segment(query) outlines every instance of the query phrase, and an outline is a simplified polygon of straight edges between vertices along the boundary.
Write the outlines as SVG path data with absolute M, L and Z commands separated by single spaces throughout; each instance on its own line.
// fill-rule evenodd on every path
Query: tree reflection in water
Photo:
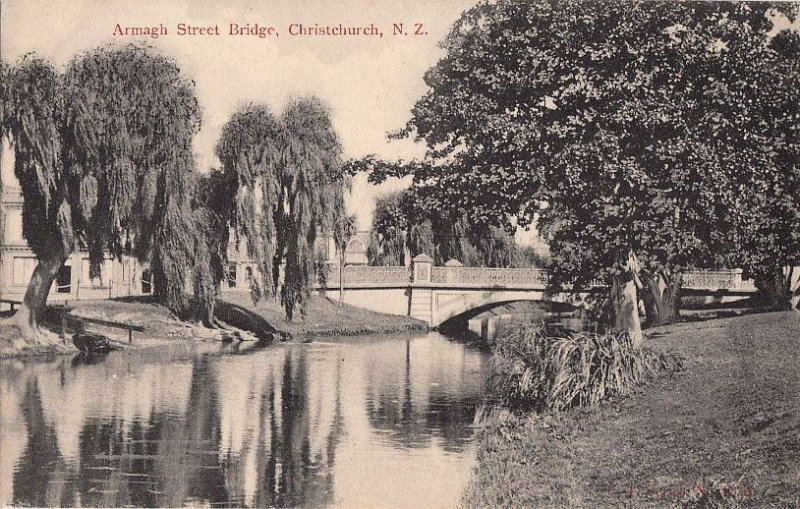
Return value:
M 67 490 L 68 479 L 65 473 L 64 462 L 59 450 L 54 429 L 45 423 L 37 380 L 33 378 L 25 382 L 25 396 L 22 408 L 28 432 L 28 445 L 19 461 L 19 466 L 14 475 L 14 505 L 30 505 L 42 507 L 65 506 L 75 506 L 74 490 Z
M 4 411 L 0 419 L 0 438 L 4 438 L 0 474 L 13 468 L 13 475 L 0 477 L 0 504 L 45 506 L 321 506 L 341 503 L 349 488 L 361 480 L 348 478 L 361 468 L 381 469 L 370 462 L 383 457 L 387 437 L 391 449 L 438 447 L 458 454 L 470 439 L 472 416 L 483 387 L 485 359 L 477 352 L 466 352 L 462 345 L 424 339 L 404 341 L 397 340 L 280 346 L 237 356 L 202 353 L 162 360 L 129 352 L 112 354 L 99 365 L 72 364 L 68 359 L 23 366 L 0 361 L 0 396 Z M 391 459 L 405 461 L 402 454 Z
M 393 356 L 382 351 L 370 361 L 380 367 L 369 371 L 369 386 L 374 388 L 368 397 L 366 403 L 371 425 L 385 433 L 389 441 L 400 449 L 427 447 L 433 438 L 440 437 L 444 450 L 456 452 L 463 450 L 464 445 L 469 442 L 473 434 L 472 424 L 477 406 L 482 399 L 485 355 L 476 350 L 469 350 L 456 343 L 444 347 L 444 355 L 431 356 L 423 344 L 415 354 L 414 340 L 406 339 L 404 352 L 396 351 Z M 455 361 L 457 369 L 452 369 Z

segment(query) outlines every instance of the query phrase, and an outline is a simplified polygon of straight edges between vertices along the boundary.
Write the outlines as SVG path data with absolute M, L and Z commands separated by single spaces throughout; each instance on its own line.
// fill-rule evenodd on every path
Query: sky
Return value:
M 334 125 L 342 141 L 345 159 L 373 153 L 388 159 L 421 156 L 425 149 L 411 140 L 387 141 L 386 132 L 401 128 L 409 118 L 414 101 L 427 91 L 422 76 L 444 54 L 439 46 L 455 19 L 478 0 L 186 0 L 0 0 L 0 56 L 11 63 L 26 53 L 35 52 L 63 68 L 76 53 L 102 45 L 144 41 L 175 58 L 185 75 L 194 81 L 203 116 L 202 127 L 195 141 L 195 152 L 201 170 L 219 165 L 213 151 L 222 126 L 239 107 L 251 102 L 266 103 L 278 114 L 289 98 L 316 95 L 331 107 Z M 360 229 L 369 229 L 375 197 L 389 190 L 403 188 L 404 182 L 390 182 L 378 187 L 368 184 L 364 175 L 357 177 L 347 202 L 350 212 L 357 215 Z M 375 25 L 384 36 L 289 36 L 289 25 L 341 25 Z M 169 33 L 154 39 L 148 36 L 113 36 L 118 23 L 120 28 L 164 26 Z M 230 35 L 230 24 L 274 27 L 278 37 Z M 200 27 L 218 26 L 221 35 L 178 35 L 178 24 Z M 402 23 L 408 35 L 391 35 L 395 23 Z M 420 35 L 413 34 L 421 23 Z

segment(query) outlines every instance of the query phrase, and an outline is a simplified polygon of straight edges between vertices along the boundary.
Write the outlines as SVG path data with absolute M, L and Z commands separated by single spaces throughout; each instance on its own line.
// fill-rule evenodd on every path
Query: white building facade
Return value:
M 36 258 L 24 237 L 22 223 L 23 196 L 18 182 L 14 174 L 14 156 L 9 144 L 4 142 L 0 154 L 0 177 L 3 186 L 0 195 L 0 215 L 3 219 L 0 240 L 0 309 L 8 308 L 9 301 L 22 301 L 36 263 Z M 124 257 L 121 261 L 108 256 L 101 267 L 100 278 L 90 278 L 88 251 L 78 250 L 70 256 L 60 271 L 51 289 L 49 301 L 61 301 L 83 299 L 98 299 L 145 295 L 152 293 L 152 279 L 147 264 L 139 263 L 134 257 Z

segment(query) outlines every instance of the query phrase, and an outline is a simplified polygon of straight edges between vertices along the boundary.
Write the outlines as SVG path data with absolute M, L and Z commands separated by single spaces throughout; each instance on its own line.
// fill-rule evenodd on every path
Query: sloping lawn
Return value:
M 305 318 L 296 309 L 293 321 L 287 322 L 283 308 L 278 301 L 262 300 L 254 305 L 248 292 L 224 293 L 217 305 L 217 314 L 218 318 L 237 327 L 256 332 L 261 327 L 270 327 L 293 336 L 324 336 L 341 335 L 345 336 L 376 333 L 385 333 L 427 330 L 425 323 L 410 317 L 379 313 L 347 305 L 340 306 L 338 302 L 318 296 L 312 296 L 308 302 Z
M 679 353 L 685 360 L 685 371 L 656 381 L 621 401 L 608 402 L 598 407 L 489 428 L 482 433 L 475 475 L 462 500 L 469 507 L 712 507 L 690 504 L 691 497 L 717 486 L 726 495 L 725 507 L 800 507 L 800 312 L 760 314 L 668 326 L 649 331 L 649 346 Z

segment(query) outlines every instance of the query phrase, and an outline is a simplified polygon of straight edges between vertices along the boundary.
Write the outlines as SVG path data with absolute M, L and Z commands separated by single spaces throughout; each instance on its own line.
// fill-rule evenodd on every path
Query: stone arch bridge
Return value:
M 324 282 L 319 284 L 317 290 L 336 300 L 344 288 L 344 302 L 355 306 L 386 313 L 410 316 L 424 321 L 435 329 L 445 322 L 505 303 L 519 301 L 538 301 L 561 302 L 582 306 L 588 294 L 551 293 L 547 290 L 549 274 L 547 270 L 532 268 L 500 268 L 464 267 L 454 260 L 442 267 L 434 266 L 432 258 L 423 254 L 414 258 L 412 267 L 398 266 L 346 266 L 340 280 L 339 267 L 332 267 Z M 686 293 L 729 299 L 742 298 L 757 291 L 751 280 L 742 281 L 742 269 L 710 271 L 688 271 L 683 274 L 682 288 Z

